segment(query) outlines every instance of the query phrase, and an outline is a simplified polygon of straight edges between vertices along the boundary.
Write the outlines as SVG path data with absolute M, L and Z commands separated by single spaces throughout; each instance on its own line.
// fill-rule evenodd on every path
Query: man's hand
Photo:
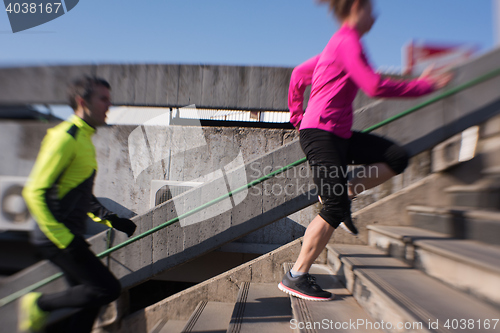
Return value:
M 130 220 L 125 218 L 121 218 L 116 215 L 111 215 L 105 218 L 109 221 L 110 221 L 113 227 L 114 228 L 127 234 L 128 236 L 129 237 L 133 235 L 136 229 L 136 224 Z

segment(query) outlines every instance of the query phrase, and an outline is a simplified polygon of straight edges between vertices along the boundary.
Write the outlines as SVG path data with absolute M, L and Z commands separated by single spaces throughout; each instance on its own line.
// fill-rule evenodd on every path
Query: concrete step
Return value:
M 369 245 L 375 247 L 394 257 L 402 259 L 407 263 L 446 284 L 454 288 L 470 294 L 480 299 L 500 308 L 500 247 L 488 245 L 468 240 L 447 239 L 446 235 L 418 228 L 397 226 L 369 226 Z
M 415 267 L 423 271 L 427 274 L 457 289 L 461 290 L 495 306 L 500 310 L 500 247 L 487 245 L 467 240 L 432 240 L 419 240 L 415 242 L 416 251 L 415 260 Z
M 500 177 L 500 166 L 494 166 L 483 170 L 482 173 L 484 176 L 491 177 Z
M 420 228 L 404 226 L 392 226 L 368 225 L 368 244 L 373 247 L 381 250 L 393 257 L 400 259 L 412 266 L 415 254 L 414 247 L 414 241 L 421 239 L 448 239 L 449 235 Z
M 161 320 L 149 333 L 181 333 L 200 332 L 225 333 L 230 321 L 234 306 L 234 303 L 211 302 L 201 301 L 197 306 L 188 320 Z
M 487 305 L 472 297 L 447 286 L 402 262 L 386 255 L 383 251 L 366 246 L 354 245 L 328 245 L 328 260 L 339 278 L 345 281 L 347 287 L 352 293 L 358 302 L 375 320 L 374 325 L 378 325 L 387 332 L 487 332 L 498 331 L 499 327 L 496 320 L 500 318 L 500 311 L 491 306 Z M 488 330 L 483 326 L 487 323 L 497 325 L 493 331 L 491 325 Z M 459 328 L 464 321 L 466 324 L 464 329 Z
M 185 320 L 163 320 L 159 322 L 158 323 L 149 333 L 181 333 L 187 321 Z
M 181 331 L 182 333 L 201 332 L 221 333 L 225 333 L 229 324 L 234 307 L 234 303 L 211 302 L 201 301 L 193 312 L 193 313 Z
M 318 283 L 323 289 L 333 293 L 336 296 L 334 300 L 327 302 L 313 302 L 290 296 L 293 313 L 293 318 L 290 325 L 294 332 L 301 333 L 314 333 L 326 331 L 332 331 L 342 333 L 348 333 L 361 332 L 353 325 L 359 321 L 373 321 L 361 307 L 350 293 L 340 282 L 334 275 L 332 270 L 326 265 L 313 264 L 309 273 L 316 277 Z M 292 268 L 293 264 L 285 262 L 284 267 L 286 273 Z M 384 331 L 374 329 L 362 330 L 367 333 L 378 332 Z
M 500 245 L 500 239 L 498 236 L 500 233 L 500 212 L 490 211 L 474 210 L 461 207 L 442 208 L 423 206 L 408 206 L 407 208 L 412 226 L 448 234 L 454 238 L 469 239 L 478 241 L 489 244 Z
M 292 314 L 289 296 L 279 290 L 276 283 L 255 283 L 243 282 L 241 287 L 227 333 L 252 333 L 256 332 L 263 333 L 269 333 L 292 332 L 291 325 Z
M 444 190 L 451 196 L 452 205 L 457 206 L 479 209 L 483 209 L 496 210 L 500 209 L 500 178 L 495 173 L 495 176 L 485 177 L 474 183 L 469 185 L 464 185 L 452 186 Z

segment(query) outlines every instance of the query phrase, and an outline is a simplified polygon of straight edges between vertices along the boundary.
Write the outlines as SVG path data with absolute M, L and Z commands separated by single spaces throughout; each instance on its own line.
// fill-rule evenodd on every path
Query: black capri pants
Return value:
M 75 236 L 74 240 L 64 251 L 51 244 L 38 246 L 39 251 L 45 259 L 49 260 L 61 269 L 70 287 L 63 291 L 51 294 L 43 294 L 38 301 L 40 308 L 45 311 L 52 311 L 65 308 L 74 308 L 79 310 L 69 321 L 64 328 L 51 329 L 47 328 L 47 332 L 57 332 L 86 333 L 91 332 L 93 324 L 99 313 L 100 307 L 117 299 L 121 291 L 120 283 L 102 262 L 89 248 L 89 244 L 80 236 Z
M 385 163 L 397 174 L 402 173 L 408 164 L 408 154 L 402 147 L 389 140 L 373 134 L 354 132 L 350 138 L 345 139 L 325 130 L 315 129 L 302 129 L 300 133 L 300 141 L 301 147 L 307 157 L 313 175 L 313 179 L 323 202 L 323 207 L 319 214 L 325 221 L 335 228 L 350 215 L 350 201 L 348 197 L 347 165 L 365 165 L 377 163 Z M 363 176 L 377 177 L 377 170 L 369 170 Z

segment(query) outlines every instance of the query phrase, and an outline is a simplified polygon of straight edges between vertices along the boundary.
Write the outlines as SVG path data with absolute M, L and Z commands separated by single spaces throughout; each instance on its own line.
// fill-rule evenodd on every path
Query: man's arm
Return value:
M 114 213 L 110 211 L 100 203 L 94 195 L 92 195 L 92 198 L 90 204 L 90 211 L 86 214 L 94 221 L 103 224 L 109 227 L 113 227 L 107 217 L 108 217 L 115 214 Z
M 131 220 L 124 218 L 120 218 L 114 213 L 110 211 L 101 204 L 93 194 L 92 196 L 90 209 L 91 211 L 87 213 L 90 218 L 96 222 L 97 222 L 126 233 L 129 237 L 135 232 L 136 226 Z
M 31 213 L 38 224 L 41 230 L 58 248 L 63 249 L 69 245 L 74 237 L 70 230 L 55 217 L 59 215 L 58 206 L 49 203 L 50 197 L 57 196 L 56 181 L 70 164 L 74 154 L 75 141 L 69 134 L 65 133 L 61 136 L 48 133 L 44 139 L 38 156 L 29 178 L 28 182 L 23 191 L 23 196 Z M 56 202 L 60 198 L 54 198 Z

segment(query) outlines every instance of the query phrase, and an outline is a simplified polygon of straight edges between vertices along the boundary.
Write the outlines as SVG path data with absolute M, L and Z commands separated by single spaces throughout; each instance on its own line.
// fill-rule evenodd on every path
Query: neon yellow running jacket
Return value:
M 84 235 L 87 215 L 91 217 L 96 221 L 111 227 L 111 223 L 104 218 L 109 215 L 113 214 L 99 203 L 92 192 L 97 166 L 94 146 L 91 139 L 96 130 L 74 114 L 70 119 L 48 130 L 46 136 L 42 142 L 39 154 L 30 175 L 28 182 L 23 191 L 23 196 L 33 217 L 37 222 L 32 239 L 35 244 L 54 243 L 58 248 L 63 249 L 69 246 L 75 235 Z

